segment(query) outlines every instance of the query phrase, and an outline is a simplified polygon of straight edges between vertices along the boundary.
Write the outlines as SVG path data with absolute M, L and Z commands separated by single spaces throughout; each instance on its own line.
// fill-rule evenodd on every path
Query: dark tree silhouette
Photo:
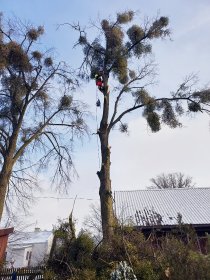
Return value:
M 192 177 L 188 176 L 186 176 L 182 173 L 181 172 L 177 172 L 175 173 L 171 173 L 165 174 L 163 173 L 159 175 L 154 178 L 152 178 L 149 180 L 153 183 L 152 184 L 149 188 L 167 189 L 182 188 L 191 188 L 195 187 L 195 183 L 193 183 L 193 181 Z
M 32 26 L 26 26 L 20 22 L 14 21 L 3 22 L 3 18 L 1 18 L 0 29 L 0 218 L 1 218 L 6 195 L 8 191 L 24 201 L 27 196 L 27 188 L 30 189 L 35 182 L 34 171 L 30 172 L 32 166 L 37 167 L 41 166 L 45 168 L 49 162 L 54 162 L 51 166 L 51 172 L 55 168 L 53 178 L 59 185 L 69 183 L 72 165 L 71 152 L 71 144 L 75 133 L 79 135 L 85 131 L 85 125 L 82 111 L 84 108 L 82 104 L 74 100 L 71 92 L 77 85 L 77 81 L 74 77 L 70 68 L 63 62 L 56 63 L 50 55 L 50 51 L 40 51 L 36 48 L 41 48 L 38 43 L 40 38 L 44 31 L 42 25 L 36 28 Z M 68 133 L 68 139 L 63 138 Z
M 113 203 L 110 174 L 110 152 L 109 137 L 112 130 L 118 126 L 121 132 L 127 132 L 128 127 L 126 123 L 122 122 L 124 117 L 130 113 L 138 110 L 142 111 L 153 133 L 160 130 L 162 123 L 174 128 L 181 125 L 178 118 L 184 111 L 199 112 L 208 111 L 208 107 L 210 99 L 210 90 L 206 89 L 199 91 L 193 90 L 193 76 L 189 77 L 180 85 L 176 91 L 164 97 L 155 97 L 149 91 L 149 86 L 154 82 L 155 70 L 154 62 L 151 60 L 152 42 L 158 39 L 167 38 L 170 33 L 168 27 L 169 21 L 167 17 L 159 17 L 152 21 L 147 20 L 142 24 L 132 24 L 134 17 L 134 11 L 129 11 L 117 14 L 115 21 L 105 19 L 101 21 L 100 26 L 96 26 L 98 34 L 93 41 L 90 41 L 86 32 L 79 24 L 71 25 L 75 30 L 79 32 L 79 39 L 76 45 L 80 45 L 83 50 L 84 59 L 80 69 L 80 75 L 84 78 L 94 78 L 96 74 L 100 76 L 103 83 L 102 87 L 99 86 L 103 100 L 102 105 L 103 110 L 99 128 L 97 132 L 101 145 L 101 155 L 102 159 L 101 168 L 97 173 L 100 181 L 100 188 L 99 192 L 100 196 L 103 234 L 104 240 L 108 240 L 112 238 L 115 220 L 113 210 Z M 111 77 L 114 87 L 109 88 L 109 83 Z M 182 106 L 183 102 L 187 105 Z

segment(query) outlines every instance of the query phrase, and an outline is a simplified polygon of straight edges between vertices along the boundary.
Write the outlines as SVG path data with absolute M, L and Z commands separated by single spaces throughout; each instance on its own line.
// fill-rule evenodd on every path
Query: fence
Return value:
M 44 278 L 43 279 L 44 268 L 42 267 L 35 267 L 33 268 L 19 268 L 1 269 L 0 272 L 0 280 L 11 280 L 12 278 L 13 273 L 16 272 L 17 278 L 15 279 L 20 280 L 43 280 Z

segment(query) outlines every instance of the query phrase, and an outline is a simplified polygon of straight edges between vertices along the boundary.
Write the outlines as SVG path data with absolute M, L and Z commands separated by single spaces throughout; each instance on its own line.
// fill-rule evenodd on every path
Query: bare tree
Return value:
M 206 89 L 200 91 L 193 89 L 194 81 L 194 77 L 190 76 L 180 85 L 176 91 L 164 97 L 156 97 L 151 94 L 151 86 L 155 81 L 155 65 L 151 58 L 152 46 L 152 42 L 156 39 L 167 38 L 170 34 L 168 27 L 169 21 L 167 17 L 158 17 L 153 20 L 146 20 L 141 24 L 131 24 L 134 17 L 134 11 L 128 11 L 123 13 L 119 13 L 114 21 L 105 19 L 101 21 L 100 25 L 93 24 L 98 33 L 93 41 L 90 41 L 86 31 L 78 24 L 71 25 L 79 34 L 79 39 L 76 45 L 80 45 L 83 50 L 83 60 L 80 70 L 80 76 L 87 79 L 95 77 L 97 85 L 101 94 L 102 115 L 97 133 L 101 146 L 101 154 L 102 160 L 101 167 L 97 174 L 100 181 L 100 190 L 99 190 L 101 205 L 102 224 L 104 240 L 108 241 L 112 239 L 115 221 L 113 210 L 113 203 L 110 172 L 110 159 L 111 153 L 109 139 L 112 129 L 118 127 L 121 132 L 127 132 L 128 126 L 123 120 L 125 116 L 134 111 L 141 110 L 152 132 L 156 132 L 160 130 L 163 123 L 172 128 L 180 126 L 178 118 L 184 111 L 199 112 L 209 112 L 210 90 Z M 112 76 L 113 88 L 108 87 Z M 182 106 L 185 101 L 186 106 Z
M 35 226 L 35 223 L 26 223 L 23 217 L 25 218 L 25 216 L 24 212 L 18 211 L 18 213 L 17 214 L 11 213 L 11 211 L 10 210 L 9 215 L 4 215 L 4 219 L 2 219 L 1 223 L 1 227 L 6 228 L 14 227 L 14 231 L 13 233 L 9 235 L 9 243 L 12 244 L 20 241 L 23 240 L 23 232 L 27 232 L 31 230 L 32 229 L 30 228 Z
M 153 183 L 152 184 L 149 188 L 167 189 L 182 188 L 191 188 L 195 187 L 195 183 L 193 181 L 192 177 L 184 175 L 184 174 L 180 172 L 175 172 L 177 173 L 171 173 L 165 174 L 163 173 L 159 175 L 154 178 L 152 178 L 149 180 Z
M 44 28 L 40 26 L 36 28 L 30 25 L 25 25 L 18 21 L 10 21 L 4 22 L 1 16 L 0 31 L 0 217 L 1 219 L 4 204 L 7 192 L 9 191 L 11 196 L 18 197 L 24 201 L 28 197 L 28 192 L 36 182 L 35 169 L 41 167 L 46 168 L 51 161 L 51 173 L 53 181 L 58 183 L 58 185 L 67 184 L 70 180 L 71 171 L 73 166 L 71 155 L 71 151 L 74 135 L 81 135 L 86 129 L 83 118 L 84 104 L 73 99 L 72 91 L 77 87 L 78 83 L 73 74 L 73 71 L 63 62 L 57 62 L 50 55 L 50 51 L 40 51 L 43 47 L 38 43 L 42 34 L 44 33 Z
M 93 236 L 95 240 L 99 243 L 102 239 L 103 237 L 102 232 L 102 228 L 101 224 L 102 224 L 101 218 L 100 205 L 98 205 L 92 204 L 90 207 L 90 213 L 85 217 L 83 225 L 84 225 L 85 230 L 88 230 Z

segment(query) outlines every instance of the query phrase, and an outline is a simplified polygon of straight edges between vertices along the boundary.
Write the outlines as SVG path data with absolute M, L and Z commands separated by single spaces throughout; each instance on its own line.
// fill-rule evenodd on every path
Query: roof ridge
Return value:
M 195 188 L 196 187 L 192 188 L 173 188 L 157 189 L 153 188 L 155 189 L 150 188 L 152 189 L 142 189 L 126 190 L 119 190 L 113 192 L 132 192 L 147 191 L 175 191 L 190 190 L 197 190 L 206 189 L 210 189 L 210 187 L 199 187 Z
M 23 232 L 25 231 L 17 232 L 20 233 L 26 234 L 31 233 L 37 233 L 50 232 L 54 232 L 51 230 L 45 230 L 41 231 L 27 231 Z

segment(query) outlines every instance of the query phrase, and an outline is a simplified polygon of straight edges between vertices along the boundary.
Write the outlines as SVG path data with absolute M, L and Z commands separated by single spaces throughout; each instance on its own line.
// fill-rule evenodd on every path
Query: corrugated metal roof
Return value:
M 177 189 L 145 190 L 123 191 L 115 191 L 115 209 L 117 218 L 124 223 L 130 222 L 137 226 L 169 225 L 173 225 L 178 224 L 178 214 L 182 214 L 182 221 L 186 224 L 210 224 L 210 188 L 194 188 L 190 189 Z

